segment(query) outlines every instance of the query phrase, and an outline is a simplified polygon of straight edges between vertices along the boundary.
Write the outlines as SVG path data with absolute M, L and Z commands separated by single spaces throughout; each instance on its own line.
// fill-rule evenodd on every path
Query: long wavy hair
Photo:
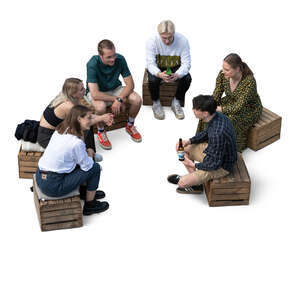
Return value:
M 235 53 L 231 53 L 225 57 L 224 60 L 227 63 L 233 68 L 235 69 L 238 67 L 239 67 L 242 73 L 243 78 L 244 77 L 248 75 L 253 75 L 253 73 L 252 71 L 245 62 L 243 62 L 239 55 Z
M 58 106 L 62 103 L 68 100 L 72 102 L 74 105 L 78 105 L 79 103 L 78 99 L 73 98 L 72 94 L 73 95 L 77 92 L 79 88 L 79 84 L 83 81 L 77 78 L 69 78 L 67 79 L 66 79 L 63 85 L 62 90 L 51 102 L 49 105 L 50 107 L 54 107 L 54 108 Z
M 74 105 L 66 117 L 64 121 L 59 124 L 56 129 L 58 133 L 62 134 L 67 133 L 72 134 L 80 138 L 82 137 L 82 131 L 78 118 L 79 117 L 84 118 L 87 114 L 87 113 L 91 111 L 88 107 L 81 105 Z

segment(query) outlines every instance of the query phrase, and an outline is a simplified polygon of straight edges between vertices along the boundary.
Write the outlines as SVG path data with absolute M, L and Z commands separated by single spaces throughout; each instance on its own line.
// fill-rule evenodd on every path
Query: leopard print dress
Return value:
M 224 78 L 225 77 L 221 70 L 216 81 L 216 85 L 213 96 L 217 103 L 217 105 L 222 107 L 222 113 L 226 115 L 232 122 L 235 129 L 237 140 L 237 148 L 240 153 L 247 147 L 247 141 L 248 131 L 258 120 L 262 111 L 262 106 L 260 98 L 257 92 L 256 82 L 253 75 L 249 75 L 241 79 L 241 80 L 233 92 L 231 92 L 229 79 Z M 205 123 L 200 120 L 198 125 L 197 132 L 204 130 Z M 225 97 L 221 97 L 225 91 Z

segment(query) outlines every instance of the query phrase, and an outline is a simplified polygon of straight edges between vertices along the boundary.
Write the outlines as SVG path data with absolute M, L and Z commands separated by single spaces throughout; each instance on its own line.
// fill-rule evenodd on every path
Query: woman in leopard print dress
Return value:
M 260 116 L 262 111 L 262 106 L 260 98 L 257 92 L 256 82 L 252 72 L 246 63 L 242 62 L 241 58 L 236 54 L 232 53 L 224 58 L 222 71 L 220 71 L 216 80 L 216 85 L 213 96 L 216 101 L 218 106 L 217 111 L 219 111 L 226 115 L 232 121 L 237 137 L 237 148 L 240 153 L 247 147 L 247 140 L 248 130 L 256 123 Z M 197 132 L 198 132 L 204 129 L 205 124 L 200 120 L 198 125 Z M 221 97 L 225 91 L 225 97 Z

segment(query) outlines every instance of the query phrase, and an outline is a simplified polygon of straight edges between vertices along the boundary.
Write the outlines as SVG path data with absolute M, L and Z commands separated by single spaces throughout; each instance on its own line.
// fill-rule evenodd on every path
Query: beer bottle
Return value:
M 167 75 L 171 75 L 172 73 L 171 69 L 169 68 L 171 67 L 167 67 L 166 73 Z
M 179 160 L 182 161 L 184 160 L 184 149 L 181 137 L 179 140 L 178 152 L 177 150 Z

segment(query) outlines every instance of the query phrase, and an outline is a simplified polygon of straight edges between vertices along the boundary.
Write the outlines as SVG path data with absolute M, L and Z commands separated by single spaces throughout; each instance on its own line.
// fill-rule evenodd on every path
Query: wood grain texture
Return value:
M 215 207 L 216 206 L 242 205 L 249 204 L 250 191 L 251 181 L 245 164 L 241 154 L 238 152 L 238 158 L 237 162 L 234 166 L 232 173 L 222 178 L 211 180 L 205 183 L 204 182 L 205 191 L 207 198 L 209 206 Z
M 263 148 L 279 139 L 280 137 L 282 118 L 276 114 L 265 108 L 263 108 L 262 114 L 260 118 L 256 124 L 249 130 L 248 137 L 248 141 L 247 143 L 248 147 L 255 151 Z
M 83 226 L 82 219 L 82 209 L 80 200 L 79 196 L 61 199 L 44 201 L 40 200 L 37 195 L 36 190 L 36 183 L 33 179 L 33 184 L 34 200 L 37 214 L 40 225 L 41 231 L 45 231 L 63 229 L 79 227 Z

